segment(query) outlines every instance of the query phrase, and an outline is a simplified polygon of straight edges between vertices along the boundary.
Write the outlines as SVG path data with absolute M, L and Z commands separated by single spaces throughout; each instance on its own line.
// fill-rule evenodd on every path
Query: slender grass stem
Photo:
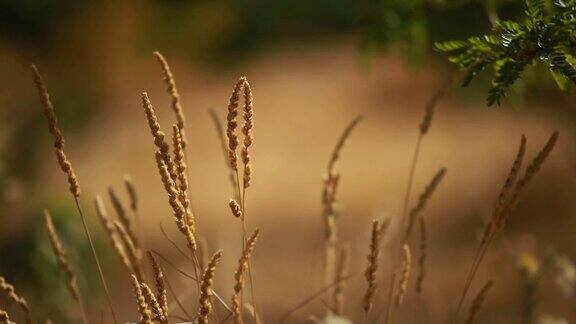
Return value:
M 78 197 L 74 197 L 75 203 L 81 219 L 83 226 L 84 231 L 89 243 L 93 258 L 97 267 L 101 283 L 105 292 L 106 297 L 108 305 L 112 315 L 114 323 L 118 323 L 117 317 L 115 312 L 113 306 L 111 298 L 105 277 L 101 266 L 100 261 L 96 252 L 90 232 L 89 228 L 87 223 Z
M 401 215 L 402 215 L 402 221 L 405 225 L 407 221 L 407 213 L 410 201 L 412 188 L 417 164 L 419 158 L 421 145 L 424 133 L 419 133 L 414 150 L 411 163 L 408 180 L 405 193 L 404 202 Z

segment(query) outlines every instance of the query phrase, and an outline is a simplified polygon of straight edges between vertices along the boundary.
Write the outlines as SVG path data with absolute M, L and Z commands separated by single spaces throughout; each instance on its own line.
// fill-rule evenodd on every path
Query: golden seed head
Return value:
M 372 226 L 372 232 L 371 237 L 370 250 L 369 254 L 367 258 L 368 264 L 364 274 L 368 285 L 367 289 L 364 296 L 363 305 L 363 310 L 367 313 L 372 309 L 373 303 L 373 299 L 377 288 L 376 281 L 376 274 L 378 267 L 378 261 L 380 254 L 380 245 L 381 235 L 380 226 L 378 221 L 373 221 Z
M 215 273 L 216 267 L 220 260 L 222 256 L 222 250 L 219 250 L 212 256 L 203 274 L 201 282 L 199 304 L 198 316 L 197 320 L 199 324 L 208 324 L 208 317 L 211 312 L 213 308 L 211 298 L 213 294 L 212 289 Z
M 241 208 L 237 201 L 233 199 L 230 199 L 229 204 L 229 206 L 234 217 L 235 216 L 236 218 L 240 218 L 242 217 L 242 213 Z
M 35 65 L 31 66 L 34 79 L 44 110 L 44 114 L 48 122 L 48 126 L 49 132 L 54 136 L 54 144 L 57 161 L 62 171 L 66 173 L 69 186 L 71 192 L 75 198 L 79 198 L 81 191 L 79 183 L 70 161 L 68 159 L 64 151 L 64 147 L 65 141 L 59 126 L 58 121 L 53 104 L 52 103 L 47 88 L 43 79 Z

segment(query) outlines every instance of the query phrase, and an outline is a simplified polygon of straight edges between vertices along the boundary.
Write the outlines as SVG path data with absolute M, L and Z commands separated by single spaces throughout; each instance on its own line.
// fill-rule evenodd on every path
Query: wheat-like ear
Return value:
M 556 130 L 550 137 L 545 145 L 526 169 L 524 175 L 517 182 L 509 202 L 501 211 L 498 217 L 496 226 L 499 230 L 503 227 L 509 218 L 513 210 L 516 206 L 520 195 L 526 188 L 534 176 L 539 171 L 556 144 L 559 134 Z
M 77 198 L 80 196 L 81 191 L 79 183 L 73 168 L 64 151 L 65 140 L 60 129 L 54 107 L 51 101 L 47 88 L 43 79 L 35 65 L 32 65 L 31 68 L 33 73 L 34 79 L 44 110 L 44 115 L 48 121 L 49 131 L 54 137 L 54 143 L 55 151 L 58 163 L 61 169 L 67 176 L 71 193 Z
M 402 269 L 399 281 L 398 287 L 399 287 L 398 291 L 396 295 L 396 307 L 402 304 L 406 292 L 411 270 L 411 252 L 409 247 L 406 243 L 403 246 L 403 254 Z
M 222 257 L 222 250 L 219 250 L 212 256 L 206 267 L 202 276 L 200 293 L 199 304 L 198 316 L 197 320 L 198 324 L 208 324 L 208 317 L 212 311 L 213 307 L 211 298 L 213 294 L 212 290 L 216 267 Z
M 107 303 L 112 315 L 114 323 L 118 323 L 111 299 L 107 283 L 97 254 L 91 236 L 87 221 L 80 203 L 80 186 L 71 164 L 64 151 L 64 139 L 58 124 L 57 118 L 48 92 L 44 82 L 36 66 L 32 65 L 31 67 L 33 74 L 34 80 L 40 96 L 45 115 L 48 121 L 49 131 L 54 136 L 54 144 L 58 163 L 62 171 L 67 174 L 70 191 L 74 199 L 83 226 L 84 232 L 89 244 L 92 256 L 96 265 L 101 283 L 106 296 Z
M 5 310 L 0 309 L 0 324 L 16 324 L 15 322 L 11 321 L 9 316 Z
M 177 88 L 175 80 L 173 74 L 169 65 L 167 61 L 161 53 L 156 50 L 153 54 L 159 63 L 161 67 L 163 74 L 164 81 L 166 85 L 168 93 L 171 97 L 171 106 L 173 110 L 177 120 L 178 126 L 181 130 L 184 135 L 185 132 L 186 120 L 184 115 L 179 92 Z M 185 149 L 187 144 L 185 136 L 183 135 L 183 140 L 182 145 Z
M 66 278 L 66 284 L 72 298 L 80 303 L 80 293 L 77 285 L 77 281 L 76 276 L 69 263 L 67 259 L 67 254 L 56 232 L 55 228 L 53 224 L 52 219 L 48 210 L 44 210 L 44 224 L 49 238 L 53 253 L 56 257 L 58 265 L 61 271 L 65 274 Z
M 187 168 L 183 145 L 183 136 L 179 127 L 175 124 L 173 127 L 173 139 L 174 161 L 174 166 L 176 174 L 176 179 L 175 184 L 178 191 L 178 197 L 185 211 L 185 218 L 188 225 L 194 233 L 195 227 L 195 219 L 190 207 L 191 203 L 188 194 L 188 189 Z
M 372 308 L 373 304 L 373 300 L 376 290 L 377 286 L 376 281 L 376 274 L 378 267 L 378 261 L 380 254 L 380 243 L 381 237 L 380 226 L 378 221 L 373 221 L 372 226 L 372 230 L 370 247 L 370 251 L 367 258 L 368 262 L 367 267 L 365 271 L 365 277 L 368 284 L 364 297 L 363 303 L 363 307 L 366 317 Z
M 130 175 L 126 174 L 125 176 L 124 174 L 124 180 L 125 188 L 129 198 L 130 204 L 130 209 L 136 214 L 138 211 L 138 197 L 136 188 Z
M 127 253 L 126 254 L 132 266 L 132 270 L 137 277 L 139 282 L 143 282 L 144 278 L 141 266 L 141 256 L 140 252 L 136 247 L 127 232 L 123 225 L 119 221 L 114 221 L 114 225 L 119 236 Z
M 479 292 L 475 298 L 469 311 L 468 318 L 466 322 L 466 324 L 473 324 L 478 314 L 481 309 L 483 303 L 489 290 L 493 285 L 493 281 L 488 281 Z
M 336 169 L 336 165 L 340 158 L 342 151 L 352 132 L 361 120 L 362 116 L 358 116 L 350 122 L 339 137 L 335 146 L 329 158 L 326 173 L 323 180 L 323 186 L 321 195 L 322 211 L 322 219 L 324 223 L 324 239 L 325 243 L 324 252 L 324 275 L 325 285 L 329 286 L 335 281 L 336 271 L 336 265 L 338 238 L 338 234 L 336 202 L 336 197 L 340 176 Z M 329 289 L 326 293 L 326 298 L 331 298 Z
M 166 165 L 161 153 L 157 151 L 156 156 L 156 161 L 161 177 L 162 182 L 168 195 L 170 206 L 172 207 L 176 224 L 179 230 L 185 237 L 192 256 L 194 256 L 195 252 L 197 249 L 197 244 L 194 235 L 194 227 L 190 226 L 190 222 L 187 218 L 187 212 L 186 210 L 178 198 L 179 196 L 179 192 L 174 182 L 170 176 L 167 165 Z
M 112 187 L 108 187 L 108 192 L 110 200 L 119 220 L 127 234 L 130 238 L 133 243 L 135 248 L 139 251 L 140 247 L 139 242 L 137 237 L 133 230 L 132 221 L 125 209 L 120 199 Z
M 235 278 L 234 293 L 232 299 L 233 320 L 235 324 L 239 324 L 243 323 L 241 307 L 242 305 L 241 294 L 244 287 L 244 274 L 248 268 L 249 259 L 253 250 L 257 239 L 259 235 L 259 229 L 256 229 L 250 236 L 246 242 L 241 256 L 238 262 L 238 267 L 235 273 L 234 278 Z
M 238 218 L 242 218 L 242 212 L 241 207 L 236 200 L 232 199 L 230 199 L 229 204 L 230 209 L 234 217 Z
M 154 140 L 154 143 L 162 159 L 166 165 L 169 172 L 170 176 L 173 181 L 177 181 L 177 177 L 175 169 L 174 164 L 170 155 L 170 150 L 169 146 L 166 142 L 165 138 L 166 134 L 162 131 L 156 115 L 155 110 L 151 103 L 149 98 L 146 92 L 142 92 L 141 97 L 142 103 L 146 116 L 150 130 Z
M 243 165 L 243 190 L 249 187 L 251 183 L 252 175 L 252 169 L 250 153 L 250 148 L 253 142 L 253 136 L 252 132 L 253 126 L 253 98 L 251 86 L 247 80 L 245 80 L 243 88 L 244 88 L 244 105 L 243 114 L 244 124 L 242 128 L 242 132 L 244 136 L 243 145 L 242 149 L 241 154 Z
M 240 96 L 240 92 L 246 80 L 246 77 L 241 77 L 237 82 L 232 92 L 228 105 L 227 126 L 226 134 L 228 139 L 228 159 L 231 167 L 236 173 L 238 169 L 237 164 L 237 148 L 239 143 L 238 138 L 236 133 L 236 129 L 238 125 L 237 121 L 238 109 L 238 105 Z
M 15 291 L 14 286 L 10 284 L 6 281 L 4 277 L 0 276 L 0 290 L 8 300 L 14 303 L 19 307 L 25 318 L 27 324 L 32 324 L 33 322 L 31 316 L 31 312 L 27 302 L 24 298 L 19 296 Z
M 436 189 L 445 176 L 446 172 L 446 168 L 441 168 L 435 175 L 427 186 L 424 191 L 420 196 L 417 205 L 412 208 L 409 214 L 408 222 L 405 233 L 403 242 L 406 243 L 408 240 L 411 234 L 417 218 L 419 214 L 423 211 L 427 203 L 430 199 Z
M 132 275 L 131 278 L 139 313 L 141 317 L 141 321 L 138 322 L 148 324 L 153 324 L 152 317 L 152 313 L 148 304 L 145 298 L 139 281 L 136 275 Z
M 418 274 L 416 282 L 416 292 L 419 294 L 423 291 L 423 284 L 425 276 L 425 267 L 427 255 L 427 237 L 425 221 L 424 217 L 420 215 L 419 219 L 420 231 L 420 242 L 419 247 L 420 251 L 420 255 L 418 259 Z
M 522 135 L 518 151 L 506 179 L 500 192 L 496 205 L 493 210 L 492 217 L 485 229 L 482 240 L 481 245 L 485 244 L 496 229 L 496 227 L 500 219 L 500 214 L 510 199 L 510 196 L 513 190 L 524 159 L 526 147 L 526 136 Z
M 164 280 L 164 275 L 162 270 L 152 253 L 149 250 L 147 253 L 152 269 L 153 269 L 156 289 L 156 298 L 162 311 L 164 318 L 168 319 L 168 309 L 167 292 Z
M 143 295 L 147 303 L 151 309 L 154 315 L 154 319 L 164 324 L 169 322 L 165 316 L 164 317 L 164 312 L 155 295 L 150 288 L 145 282 L 141 282 L 140 285 Z
M 132 265 L 127 255 L 124 247 L 119 237 L 115 226 L 113 222 L 109 217 L 103 201 L 100 195 L 96 195 L 95 201 L 95 205 L 96 213 L 110 240 L 113 248 L 116 253 L 120 258 L 122 262 L 128 270 L 132 272 Z
M 67 253 L 62 244 L 53 224 L 52 219 L 48 210 L 44 210 L 44 224 L 48 234 L 53 253 L 56 257 L 59 268 L 64 274 L 66 278 L 66 285 L 71 296 L 79 305 L 82 322 L 86 324 L 88 323 L 88 319 L 77 283 L 77 279 L 76 275 L 67 259 Z

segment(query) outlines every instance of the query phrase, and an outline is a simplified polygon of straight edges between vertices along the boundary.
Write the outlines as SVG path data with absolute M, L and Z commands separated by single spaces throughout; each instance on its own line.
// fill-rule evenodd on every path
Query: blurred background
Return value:
M 49 208 L 79 276 L 79 283 L 95 320 L 107 309 L 65 179 L 58 168 L 28 65 L 34 61 L 44 75 L 67 140 L 67 150 L 83 189 L 82 203 L 90 221 L 122 321 L 138 318 L 128 274 L 110 247 L 94 212 L 93 198 L 113 187 L 128 204 L 122 177 L 130 173 L 141 201 L 140 233 L 148 247 L 160 252 L 175 265 L 191 272 L 191 267 L 173 248 L 159 230 L 159 223 L 182 245 L 155 165 L 153 144 L 138 95 L 147 90 L 167 134 L 174 119 L 160 69 L 151 52 L 160 50 L 172 65 L 188 121 L 190 184 L 201 235 L 207 240 L 210 251 L 224 249 L 224 260 L 217 272 L 216 287 L 226 299 L 231 295 L 234 271 L 240 250 L 240 224 L 230 214 L 227 204 L 232 194 L 217 134 L 207 110 L 214 109 L 223 120 L 229 95 L 238 77 L 247 76 L 253 88 L 255 108 L 254 179 L 247 196 L 248 225 L 263 230 L 253 260 L 257 307 L 266 323 L 275 323 L 287 310 L 322 287 L 322 226 L 320 196 L 323 176 L 330 153 L 344 127 L 360 113 L 364 117 L 344 151 L 338 170 L 342 173 L 338 198 L 342 240 L 350 243 L 353 251 L 345 310 L 351 319 L 360 319 L 364 282 L 363 273 L 372 219 L 392 218 L 393 225 L 385 240 L 375 310 L 383 309 L 390 265 L 387 242 L 396 236 L 411 160 L 425 104 L 453 70 L 445 56 L 432 51 L 433 42 L 461 38 L 488 31 L 490 14 L 512 19 L 522 15 L 522 1 L 476 0 L 247 0 L 239 1 L 131 0 L 117 1 L 59 0 L 0 1 L 0 272 L 27 298 L 37 319 L 51 318 L 55 323 L 79 322 L 74 304 L 68 297 L 42 225 L 41 209 Z M 429 255 L 423 295 L 417 298 L 413 285 L 396 316 L 397 323 L 444 323 L 455 307 L 482 228 L 483 219 L 487 219 L 513 159 L 522 133 L 528 137 L 528 158 L 532 158 L 554 130 L 560 130 L 560 143 L 521 201 L 502 237 L 492 248 L 472 288 L 476 292 L 488 278 L 496 281 L 478 321 L 482 323 L 520 323 L 527 298 L 534 300 L 534 321 L 540 323 L 568 323 L 576 320 L 573 292 L 576 276 L 572 262 L 576 258 L 575 179 L 575 99 L 573 91 L 561 92 L 546 72 L 532 66 L 500 107 L 485 107 L 489 76 L 482 76 L 465 89 L 456 80 L 438 104 L 430 132 L 425 136 L 413 188 L 412 203 L 439 168 L 447 167 L 447 176 L 425 210 L 429 233 Z M 190 311 L 197 307 L 193 283 L 166 264 L 167 276 Z M 318 298 L 294 314 L 288 322 L 301 323 L 311 314 L 321 316 L 326 308 Z M 20 321 L 16 309 L 0 298 L 0 304 Z M 107 313 L 103 322 L 112 322 Z

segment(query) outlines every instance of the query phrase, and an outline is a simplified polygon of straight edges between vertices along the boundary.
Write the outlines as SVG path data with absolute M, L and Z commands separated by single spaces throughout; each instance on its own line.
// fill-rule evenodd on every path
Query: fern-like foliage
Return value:
M 498 22 L 490 33 L 486 35 L 469 38 L 463 41 L 449 41 L 435 44 L 436 50 L 451 53 L 449 60 L 457 65 L 467 73 L 462 86 L 468 85 L 476 75 L 488 67 L 493 67 L 494 74 L 487 98 L 488 105 L 499 104 L 506 94 L 510 86 L 519 79 L 526 66 L 537 63 L 545 64 L 559 84 L 576 83 L 576 61 L 574 53 L 576 52 L 576 0 L 555 0 L 551 5 L 545 0 L 525 0 L 527 18 L 523 22 L 504 21 Z

